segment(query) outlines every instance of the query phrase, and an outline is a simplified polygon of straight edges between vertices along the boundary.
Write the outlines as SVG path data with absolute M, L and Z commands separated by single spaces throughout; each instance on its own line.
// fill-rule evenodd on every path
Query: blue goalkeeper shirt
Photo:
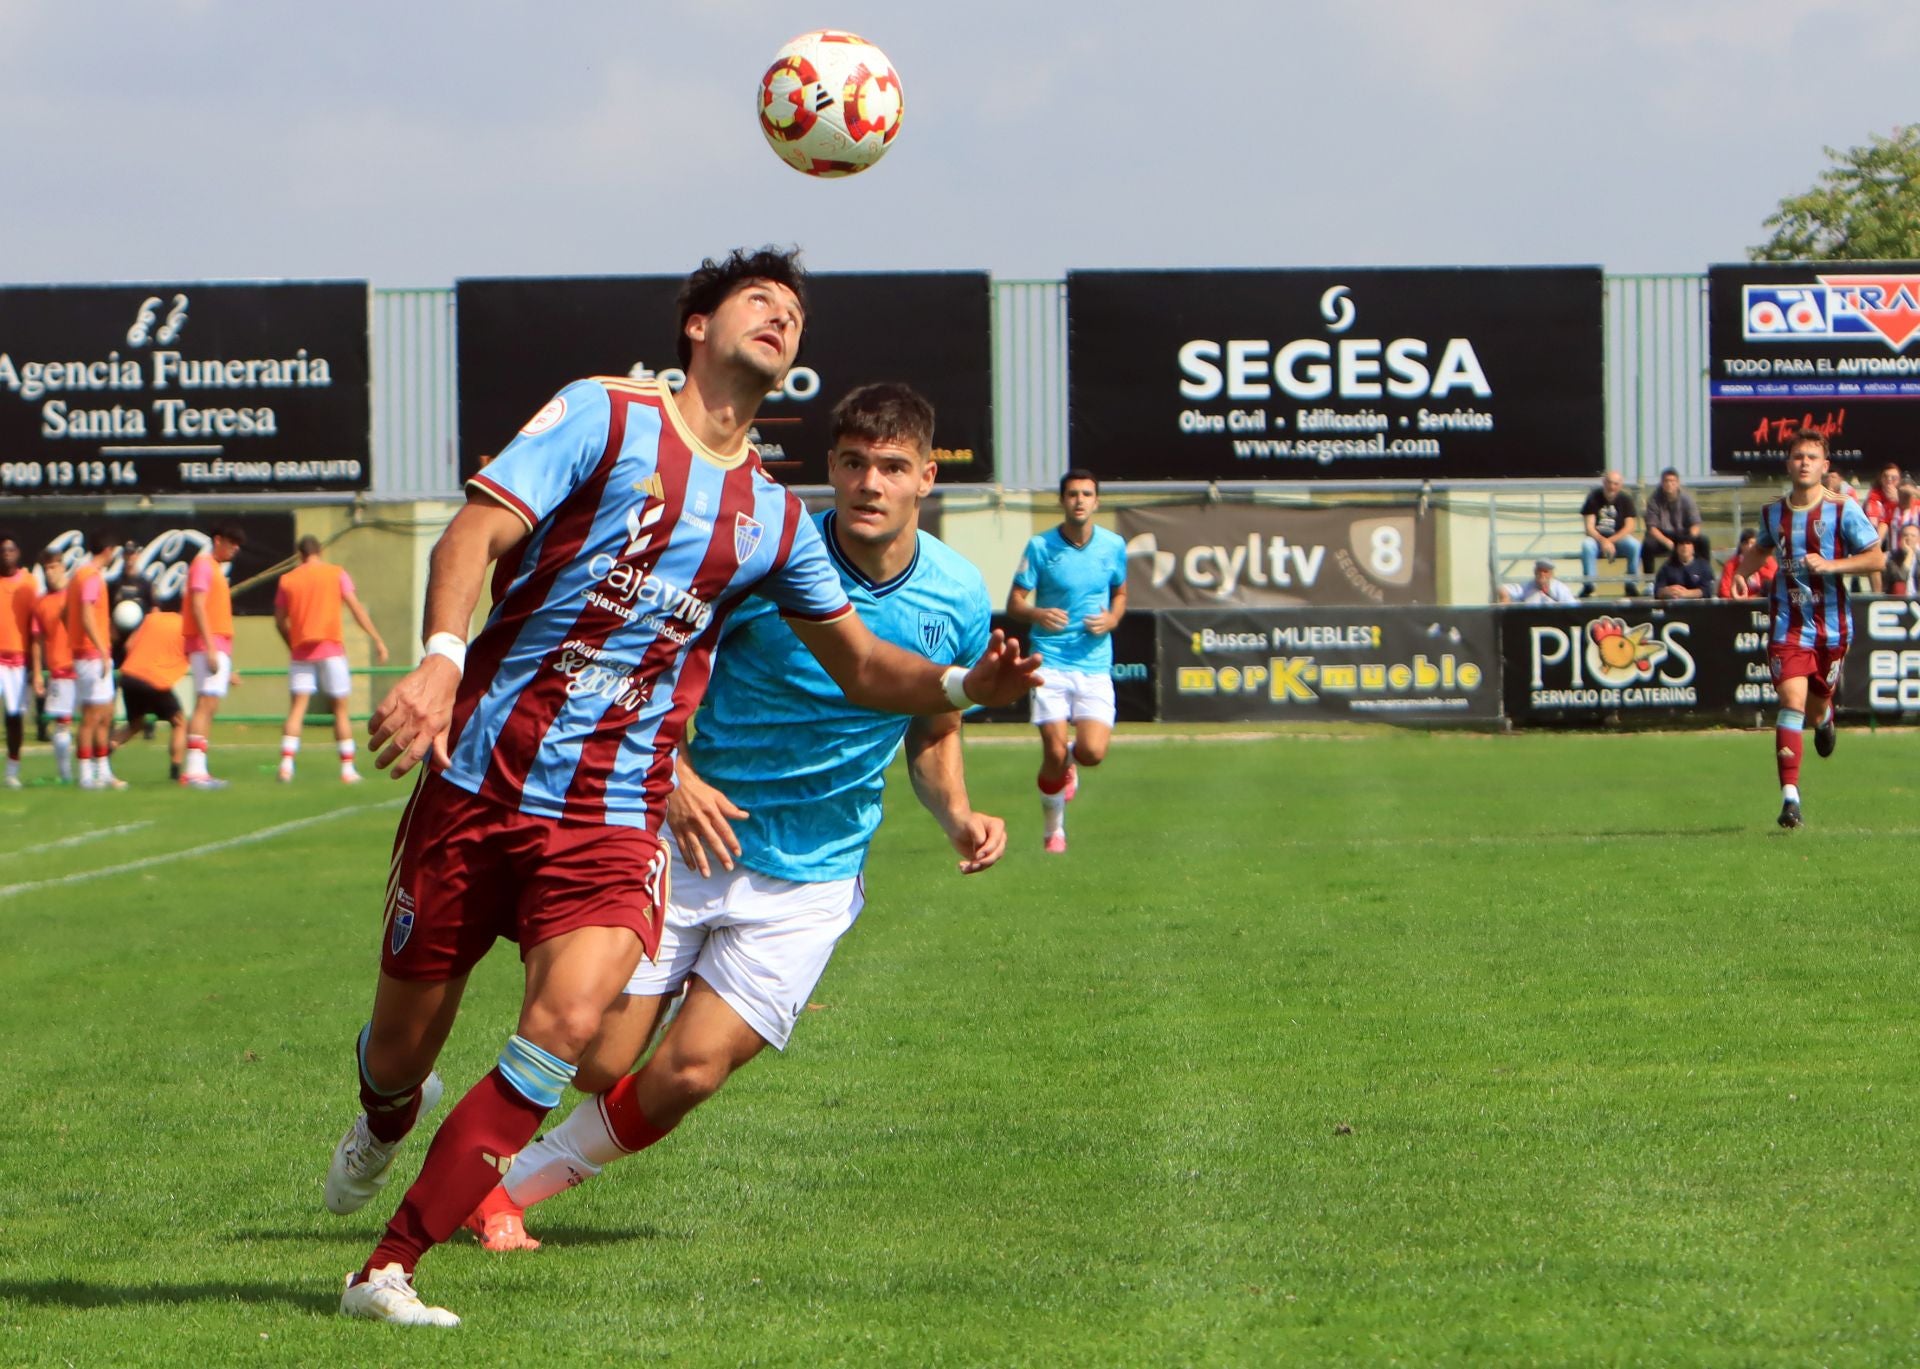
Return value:
M 750 815 L 731 824 L 742 846 L 741 863 L 763 873 L 808 883 L 859 875 L 871 838 L 881 823 L 884 776 L 906 733 L 910 718 L 854 706 L 784 622 L 775 604 L 757 596 L 741 604 L 724 628 L 712 676 L 686 753 L 695 771 Z M 831 510 L 815 518 L 831 561 L 861 618 L 878 637 L 942 664 L 972 665 L 983 654 L 990 634 L 990 606 L 984 580 L 971 564 L 937 539 L 920 531 L 913 562 L 895 578 L 876 584 L 840 551 Z

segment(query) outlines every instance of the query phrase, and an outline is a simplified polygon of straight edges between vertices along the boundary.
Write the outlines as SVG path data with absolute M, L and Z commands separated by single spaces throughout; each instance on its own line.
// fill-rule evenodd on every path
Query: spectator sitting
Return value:
M 1619 471 L 1607 471 L 1601 485 L 1589 494 L 1581 509 L 1585 532 L 1581 553 L 1585 582 L 1580 597 L 1589 597 L 1592 593 L 1599 558 L 1623 557 L 1629 562 L 1628 575 L 1636 573 L 1641 547 L 1640 539 L 1634 535 L 1638 514 L 1633 499 L 1624 489 L 1624 478 Z M 1624 586 L 1627 596 L 1638 595 L 1638 586 L 1630 582 Z
M 1733 599 L 1765 597 L 1779 566 L 1776 559 L 1770 552 L 1759 570 L 1744 579 L 1738 575 L 1738 567 L 1747 550 L 1757 541 L 1757 530 L 1748 527 L 1740 532 L 1737 548 L 1722 570 L 1717 597 Z
M 1884 593 L 1910 599 L 1920 598 L 1920 523 L 1907 523 L 1900 528 L 1900 544 L 1886 562 L 1881 575 L 1881 589 Z
M 1672 556 L 1659 572 L 1653 585 L 1656 599 L 1704 599 L 1714 597 L 1715 585 L 1713 572 L 1709 561 L 1695 556 L 1695 538 L 1683 532 L 1676 538 Z
M 1890 532 L 1895 514 L 1903 502 L 1900 464 L 1890 461 L 1880 469 L 1876 482 L 1865 498 L 1863 508 L 1869 520 L 1881 537 L 1882 545 L 1890 550 L 1897 541 L 1897 534 Z
M 1646 501 L 1646 539 L 1642 550 L 1641 569 L 1648 572 L 1659 562 L 1671 556 L 1678 538 L 1684 533 L 1693 537 L 1697 556 L 1707 558 L 1710 551 L 1706 538 L 1701 535 L 1701 515 L 1698 505 L 1690 493 L 1684 490 L 1678 470 L 1670 467 L 1662 472 L 1658 488 Z
M 1567 585 L 1554 577 L 1555 564 L 1548 560 L 1535 561 L 1533 580 L 1528 584 L 1510 584 L 1499 587 L 1499 602 L 1503 604 L 1539 605 L 1572 604 L 1577 602 L 1577 597 Z

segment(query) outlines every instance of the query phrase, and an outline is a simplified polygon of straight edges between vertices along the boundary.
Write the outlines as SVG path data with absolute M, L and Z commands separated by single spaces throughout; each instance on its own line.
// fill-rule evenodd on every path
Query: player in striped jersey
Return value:
M 33 573 L 22 565 L 19 544 L 10 536 L 0 536 L 0 712 L 4 712 L 6 755 L 4 784 L 9 788 L 20 788 L 19 764 L 24 737 L 24 719 L 29 692 L 27 666 L 33 608 L 40 591 Z
M 972 809 L 965 786 L 958 711 L 912 720 L 851 705 L 769 605 L 755 603 L 730 620 L 668 810 L 675 860 L 666 926 L 657 963 L 641 964 L 584 1063 L 575 1085 L 589 1094 L 562 1123 L 518 1155 L 509 1174 L 469 1222 L 490 1250 L 537 1249 L 523 1226 L 523 1209 L 589 1178 L 607 1164 L 662 1139 L 768 1044 L 783 1050 L 839 940 L 861 915 L 866 847 L 879 826 L 886 770 L 904 740 L 913 787 L 972 875 L 993 865 L 1006 849 L 1005 823 Z M 969 663 L 985 648 L 992 623 L 986 585 L 973 565 L 917 526 L 919 505 L 934 484 L 932 407 L 906 385 L 860 387 L 835 407 L 829 469 L 836 507 L 816 519 L 843 586 L 878 635 L 939 662 Z M 683 986 L 679 1010 L 640 1072 L 627 1074 Z
M 971 670 L 941 665 L 878 640 L 859 620 L 800 502 L 765 475 L 746 437 L 760 403 L 796 360 L 804 322 L 804 279 L 793 254 L 767 251 L 702 263 L 679 297 L 682 389 L 612 379 L 576 382 L 550 401 L 468 487 L 468 501 L 432 550 L 424 623 L 427 656 L 377 707 L 369 725 L 377 765 L 401 775 L 432 754 L 399 827 L 389 885 L 382 962 L 372 1017 L 357 1045 L 362 1112 L 336 1149 L 325 1189 L 330 1210 L 355 1211 L 381 1187 L 455 1017 L 468 972 L 499 935 L 517 939 L 526 970 L 522 1012 L 496 1066 L 448 1114 L 386 1234 L 343 1293 L 342 1312 L 403 1325 L 457 1325 L 454 1314 L 422 1304 L 411 1283 L 419 1255 L 451 1234 L 488 1193 L 558 1099 L 641 958 L 659 948 L 667 856 L 659 840 L 680 734 L 706 688 L 713 649 L 727 616 L 750 590 L 772 599 L 849 699 L 866 706 L 926 715 L 1022 697 L 1039 666 L 997 633 Z M 469 650 L 463 639 L 488 563 L 494 563 L 494 609 Z
M 1877 574 L 1886 558 L 1876 529 L 1853 500 L 1828 493 L 1822 486 L 1830 464 L 1827 438 L 1817 430 L 1803 429 L 1790 440 L 1787 458 L 1789 494 L 1763 511 L 1757 542 L 1741 556 L 1740 576 L 1755 574 L 1772 551 L 1780 564 L 1771 586 L 1769 664 L 1779 703 L 1774 746 L 1783 801 L 1778 823 L 1786 829 L 1803 826 L 1798 784 L 1807 715 L 1814 714 L 1816 751 L 1822 758 L 1832 754 L 1836 741 L 1834 707 L 1841 671 L 1852 633 L 1846 576 Z

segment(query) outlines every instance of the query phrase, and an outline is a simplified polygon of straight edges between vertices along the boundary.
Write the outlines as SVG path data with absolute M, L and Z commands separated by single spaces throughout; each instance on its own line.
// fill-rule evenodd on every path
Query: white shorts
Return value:
M 783 1051 L 840 938 L 854 924 L 865 902 L 862 877 L 815 882 L 798 882 L 757 872 L 738 864 L 730 873 L 711 862 L 712 873 L 704 878 L 685 864 L 666 830 L 661 835 L 673 857 L 668 907 L 656 961 L 640 963 L 625 991 L 633 995 L 675 994 L 697 972 L 766 1042 Z
M 76 680 L 72 678 L 56 678 L 49 676 L 45 682 L 44 712 L 48 718 L 65 721 L 71 719 L 75 711 L 76 693 Z
M 75 659 L 74 665 L 77 700 L 82 707 L 112 705 L 115 697 L 115 686 L 111 661 L 101 658 Z
M 1069 721 L 1078 722 L 1087 721 L 1113 725 L 1117 716 L 1111 676 L 1105 673 L 1063 671 L 1042 664 L 1043 683 L 1034 689 L 1031 696 L 1031 721 L 1036 725 Z
M 29 695 L 27 669 L 26 665 L 0 665 L 0 710 L 7 716 L 20 716 L 24 714 Z
M 189 662 L 195 689 L 196 700 L 202 697 L 220 699 L 227 695 L 231 680 L 231 659 L 229 653 L 219 652 L 212 653 L 194 652 L 189 655 Z
M 293 695 L 311 695 L 318 691 L 331 699 L 345 698 L 352 690 L 351 674 L 347 658 L 343 654 L 310 661 L 291 661 L 289 665 L 289 689 Z

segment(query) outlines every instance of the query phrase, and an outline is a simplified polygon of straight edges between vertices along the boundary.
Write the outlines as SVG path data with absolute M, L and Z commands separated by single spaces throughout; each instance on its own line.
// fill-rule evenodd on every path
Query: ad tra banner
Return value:
M 1711 462 L 1716 473 L 1779 475 L 1790 433 L 1803 426 L 1817 428 L 1828 436 L 1835 468 L 1869 482 L 1875 466 L 1891 459 L 1910 465 L 1920 418 L 1920 261 L 1718 266 L 1709 270 Z
M 1593 607 L 1514 607 L 1502 611 L 1500 631 L 1506 717 L 1516 726 L 1551 724 L 1603 725 L 1617 718 L 1655 720 L 1752 711 L 1774 705 L 1767 661 L 1768 625 L 1764 603 L 1731 601 L 1593 603 Z
M 43 549 L 54 548 L 71 569 L 85 557 L 85 529 L 99 528 L 122 545 L 103 573 L 114 599 L 136 596 L 150 607 L 180 611 L 190 565 L 199 552 L 211 550 L 211 528 L 233 524 L 245 535 L 245 544 L 227 568 L 228 580 L 237 587 L 295 553 L 295 520 L 291 512 L 187 515 L 170 514 L 111 514 L 78 526 L 72 515 L 16 514 L 6 519 L 0 529 L 20 543 L 24 564 L 36 569 Z M 277 575 L 234 594 L 232 607 L 238 616 L 272 615 Z
M 910 384 L 931 402 L 936 412 L 934 444 L 940 484 L 987 483 L 993 476 L 992 425 L 991 287 L 986 273 L 813 274 L 800 358 L 781 386 L 769 394 L 750 433 L 770 474 L 787 484 L 826 484 L 831 409 L 849 390 L 868 383 L 893 380 Z M 564 386 L 585 377 L 663 378 L 675 390 L 684 380 L 677 353 L 676 300 L 683 277 L 646 277 L 481 279 L 456 282 L 459 452 L 462 479 L 468 478 Z
M 1157 715 L 1158 693 L 1157 653 L 1154 614 L 1129 612 L 1113 633 L 1114 657 L 1111 672 L 1115 695 L 1116 715 L 1118 723 L 1153 721 Z M 1024 699 L 1006 708 L 971 710 L 966 716 L 968 721 L 1029 723 L 1031 705 Z M 1025 650 L 1033 649 L 1029 629 L 1000 612 L 992 615 L 992 626 L 1021 641 Z
M 0 497 L 134 496 L 161 493 L 212 495 L 364 491 L 371 483 L 369 288 L 365 282 L 253 284 L 149 284 L 0 287 Z
M 1173 721 L 1294 721 L 1348 718 L 1379 722 L 1492 721 L 1500 715 L 1498 645 L 1493 608 L 1296 611 L 1172 610 L 1157 614 L 1162 719 Z
M 1391 478 L 1435 479 L 1592 476 L 1605 465 L 1602 273 L 1598 267 L 1239 271 L 1069 272 L 1068 280 L 1071 459 L 1110 480 L 1238 481 Z
M 1137 609 L 1431 604 L 1437 594 L 1430 521 L 1420 519 L 1412 505 L 1318 509 L 1215 503 L 1117 509 L 1114 527 L 1127 543 L 1129 608 Z

